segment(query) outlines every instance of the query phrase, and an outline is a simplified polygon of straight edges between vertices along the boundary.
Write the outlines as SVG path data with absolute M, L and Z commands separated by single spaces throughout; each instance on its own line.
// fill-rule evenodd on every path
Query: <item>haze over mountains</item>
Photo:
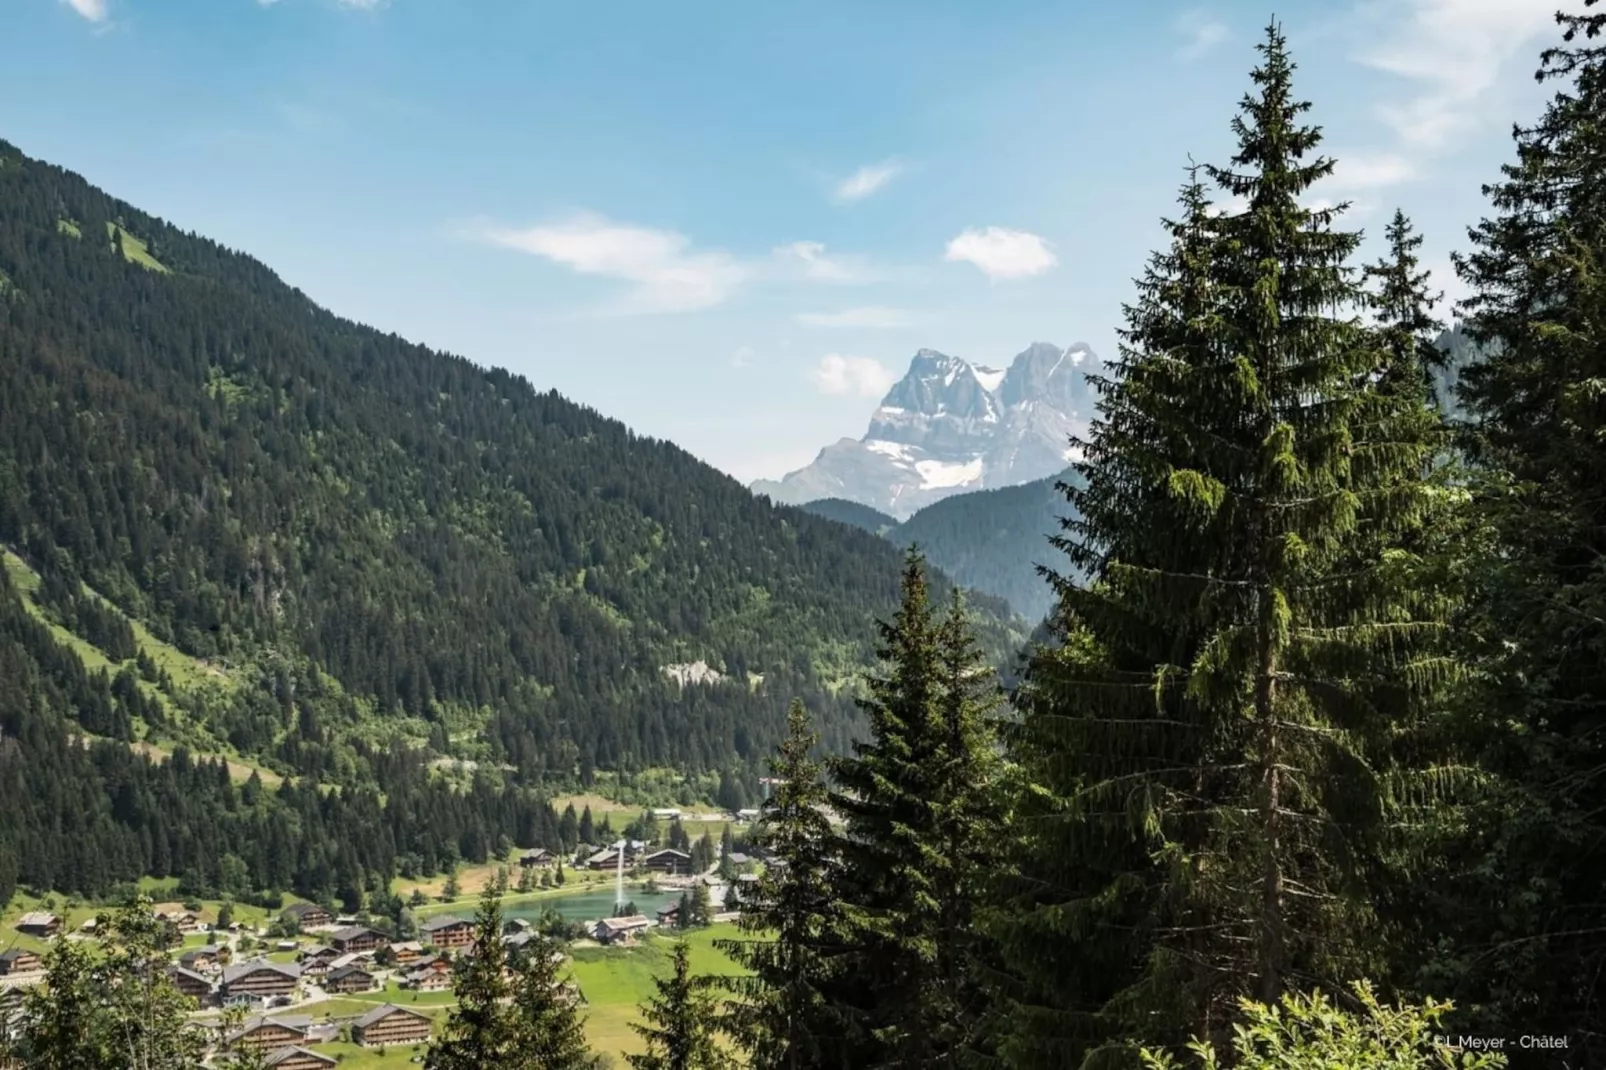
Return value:
M 1084 433 L 1094 405 L 1085 375 L 1099 359 L 1081 342 L 1066 349 L 1038 341 L 1016 356 L 1004 371 L 924 348 L 916 353 L 905 376 L 887 394 L 871 417 L 868 431 L 860 440 L 843 439 L 822 449 L 814 462 L 777 480 L 756 480 L 751 489 L 778 502 L 801 504 L 831 497 L 856 502 L 903 521 L 928 504 L 962 492 L 1013 486 L 1056 475 L 1073 458 L 1068 446 L 1071 435 Z

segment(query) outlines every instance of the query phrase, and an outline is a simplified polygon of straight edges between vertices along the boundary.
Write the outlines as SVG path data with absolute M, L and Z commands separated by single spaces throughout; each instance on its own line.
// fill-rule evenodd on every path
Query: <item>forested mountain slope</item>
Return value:
M 367 788 L 407 767 L 494 770 L 499 778 L 530 785 L 608 768 L 752 769 L 780 737 L 787 700 L 801 694 L 817 711 L 829 745 L 843 747 L 856 715 L 846 683 L 871 656 L 873 620 L 894 608 L 900 552 L 884 541 L 790 508 L 773 507 L 690 455 L 508 374 L 426 349 L 327 313 L 252 259 L 176 229 L 0 141 L 0 547 L 34 589 L 0 588 L 13 628 L 9 681 L 58 680 L 10 689 L 0 731 L 41 749 L 67 716 L 94 737 L 141 738 L 245 757 L 274 772 Z M 701 659 L 723 674 L 718 683 L 679 686 L 664 667 Z M 82 665 L 47 667 L 70 649 Z
M 1059 519 L 1071 509 L 1063 493 L 1056 489 L 1059 480 L 1076 477 L 1072 472 L 1011 487 L 973 491 L 945 498 L 923 508 L 901 523 L 864 505 L 839 499 L 822 499 L 801 507 L 810 512 L 882 535 L 900 547 L 917 546 L 934 565 L 967 589 L 1005 601 L 1011 611 L 1034 623 L 1042 620 L 1052 608 L 1053 594 L 1050 584 L 1036 572 L 1039 563 L 1065 571 L 1064 555 L 1051 546 L 1048 538 L 1061 532 Z
M 812 501 L 800 506 L 806 512 L 856 527 L 874 534 L 883 535 L 897 526 L 898 520 L 869 506 L 839 498 L 828 498 Z
M 887 535 L 898 546 L 918 546 L 932 562 L 960 583 L 1006 600 L 1012 609 L 1034 623 L 1043 619 L 1052 608 L 1053 592 L 1049 582 L 1037 573 L 1037 565 L 1045 564 L 1063 573 L 1068 566 L 1064 555 L 1052 547 L 1048 538 L 1061 532 L 1059 518 L 1071 510 L 1064 494 L 1056 488 L 1060 480 L 1077 478 L 1073 472 L 1017 486 L 978 491 L 945 499 L 920 510 Z

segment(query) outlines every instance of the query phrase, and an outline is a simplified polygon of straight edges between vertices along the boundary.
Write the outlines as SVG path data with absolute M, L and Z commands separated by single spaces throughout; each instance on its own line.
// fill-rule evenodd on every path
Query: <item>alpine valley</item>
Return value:
M 191 889 L 282 889 L 355 901 L 392 877 L 500 855 L 513 843 L 555 842 L 553 792 L 669 769 L 669 795 L 747 807 L 795 696 L 807 702 L 830 749 L 845 750 L 861 717 L 854 703 L 859 674 L 874 660 L 875 622 L 896 609 L 902 551 L 877 536 L 765 500 L 690 455 L 516 377 L 335 317 L 250 258 L 183 231 L 0 141 L 0 728 L 0 903 L 15 885 L 96 895 L 144 877 L 183 876 Z M 1001 662 L 1025 637 L 1000 604 L 972 603 L 986 643 Z

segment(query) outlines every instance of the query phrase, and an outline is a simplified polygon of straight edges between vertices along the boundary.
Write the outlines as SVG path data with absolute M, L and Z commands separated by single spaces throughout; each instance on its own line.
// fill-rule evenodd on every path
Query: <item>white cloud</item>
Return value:
M 359 10 L 370 11 L 376 10 L 386 5 L 389 0 L 336 0 L 341 7 Z
M 838 201 L 852 202 L 870 196 L 885 186 L 903 170 L 903 165 L 894 158 L 878 163 L 864 166 L 860 168 L 837 185 L 833 194 Z
M 694 252 L 688 238 L 676 232 L 611 222 L 602 216 L 586 213 L 564 222 L 521 229 L 489 227 L 481 235 L 492 243 L 539 256 L 583 274 L 615 278 L 635 284 L 635 288 L 619 311 L 630 313 L 686 312 L 712 307 L 725 301 L 750 275 L 750 269 L 723 251 Z
M 744 345 L 737 348 L 732 355 L 731 362 L 732 366 L 738 368 L 743 368 L 749 365 L 754 355 L 753 349 Z
M 898 378 L 895 373 L 873 359 L 835 354 L 826 354 L 813 371 L 813 379 L 821 392 L 832 395 L 849 395 L 880 398 Z
M 905 310 L 878 306 L 846 309 L 834 312 L 799 313 L 794 317 L 798 322 L 809 326 L 834 328 L 838 327 L 876 329 L 890 329 L 908 326 L 914 322 L 914 317 Z
M 1225 24 L 1208 16 L 1205 11 L 1196 10 L 1183 13 L 1176 21 L 1175 29 L 1187 39 L 1177 52 L 1182 58 L 1193 59 L 1203 55 L 1227 39 L 1229 32 Z
M 1373 0 L 1362 5 L 1363 31 L 1374 41 L 1357 55 L 1360 63 L 1415 83 L 1417 90 L 1408 100 L 1384 106 L 1382 116 L 1408 146 L 1427 150 L 1441 150 L 1478 123 L 1486 111 L 1479 105 L 1501 83 L 1512 63 L 1537 66 L 1533 39 L 1552 28 L 1555 4 L 1550 0 Z
M 107 0 L 63 0 L 67 5 L 84 18 L 97 23 L 104 22 L 109 14 Z
M 1415 163 L 1398 153 L 1376 152 L 1334 153 L 1336 164 L 1334 173 L 1328 181 L 1332 186 L 1346 190 L 1370 190 L 1386 188 L 1417 178 L 1418 169 Z
M 1213 202 L 1206 208 L 1206 214 L 1211 217 L 1240 215 L 1249 209 L 1249 200 L 1242 196 L 1231 196 L 1225 201 Z
M 1047 271 L 1058 262 L 1047 240 L 1032 233 L 993 226 L 983 228 L 968 228 L 948 243 L 945 255 L 947 262 L 970 262 L 994 280 L 1030 277 Z
M 836 283 L 852 283 L 871 281 L 869 269 L 855 258 L 828 256 L 825 244 L 814 241 L 798 241 L 774 248 L 772 255 L 783 268 L 801 269 L 802 277 L 810 281 Z

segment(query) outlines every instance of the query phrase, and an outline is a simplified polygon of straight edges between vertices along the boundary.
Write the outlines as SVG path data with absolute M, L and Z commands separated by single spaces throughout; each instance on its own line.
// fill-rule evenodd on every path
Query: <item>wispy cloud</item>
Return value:
M 874 274 L 868 265 L 858 258 L 831 255 L 824 244 L 816 241 L 797 241 L 774 248 L 772 257 L 783 274 L 800 271 L 803 278 L 809 281 L 846 284 L 872 281 Z
M 1393 74 L 1413 84 L 1415 91 L 1406 99 L 1383 106 L 1381 114 L 1407 147 L 1438 151 L 1478 125 L 1484 113 L 1480 105 L 1516 63 L 1534 66 L 1533 39 L 1552 27 L 1556 3 L 1545 0 L 1369 0 L 1358 8 L 1360 30 L 1369 40 L 1356 57 L 1363 65 Z
M 814 381 L 820 392 L 831 395 L 844 395 L 880 398 L 893 385 L 897 377 L 893 371 L 871 358 L 848 356 L 833 353 L 823 356 L 813 371 Z
M 1057 258 L 1045 238 L 1028 232 L 993 226 L 982 228 L 969 228 L 951 240 L 946 247 L 945 260 L 952 262 L 970 262 L 993 280 L 1023 278 L 1042 274 L 1056 265 Z
M 339 6 L 351 9 L 367 11 L 377 10 L 388 5 L 389 0 L 337 0 Z
M 799 313 L 794 317 L 798 322 L 808 326 L 831 328 L 892 329 L 909 326 L 915 322 L 915 317 L 906 310 L 878 306 L 845 309 L 833 312 L 813 312 Z
M 1404 155 L 1390 152 L 1362 152 L 1348 153 L 1335 151 L 1336 165 L 1332 176 L 1325 185 L 1347 191 L 1379 190 L 1410 181 L 1419 175 L 1418 165 Z
M 722 250 L 697 249 L 689 237 L 676 231 L 614 221 L 596 212 L 580 212 L 561 220 L 522 228 L 481 221 L 457 229 L 461 237 L 527 253 L 566 267 L 579 274 L 615 279 L 634 284 L 623 300 L 600 311 L 606 315 L 690 312 L 721 305 L 746 284 L 860 284 L 882 278 L 863 258 L 831 254 L 822 242 L 799 241 L 776 247 L 766 256 L 743 256 Z
M 904 165 L 896 159 L 890 159 L 864 166 L 837 184 L 834 191 L 835 199 L 842 202 L 854 202 L 870 196 L 884 187 L 903 171 Z
M 732 354 L 731 363 L 734 368 L 744 368 L 749 366 L 755 354 L 752 348 L 744 345 L 737 348 Z
M 96 23 L 105 22 L 109 15 L 109 10 L 107 0 L 61 0 L 77 13 L 89 21 Z
M 690 240 L 678 232 L 613 222 L 599 215 L 584 213 L 562 222 L 520 229 L 490 226 L 480 228 L 480 236 L 491 243 L 535 255 L 584 274 L 619 279 L 633 284 L 633 289 L 616 311 L 624 313 L 659 313 L 696 311 L 722 304 L 750 276 L 750 269 L 725 251 L 694 251 Z
M 1176 19 L 1175 30 L 1186 39 L 1177 52 L 1183 59 L 1192 59 L 1204 55 L 1225 41 L 1229 35 L 1228 27 L 1202 10 L 1186 11 Z

